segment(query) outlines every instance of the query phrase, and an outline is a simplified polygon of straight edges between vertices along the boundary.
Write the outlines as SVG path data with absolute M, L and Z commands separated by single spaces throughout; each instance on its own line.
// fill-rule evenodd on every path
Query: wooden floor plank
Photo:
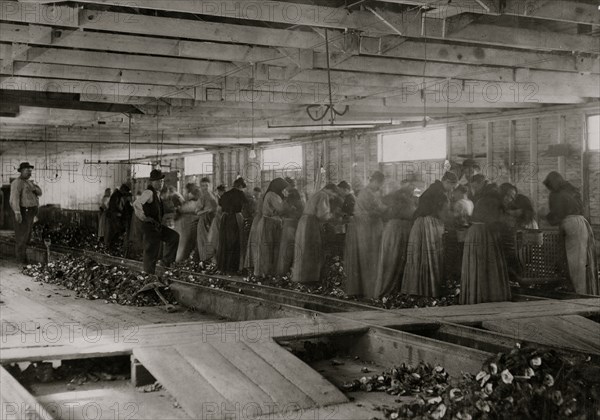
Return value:
M 290 379 L 301 391 L 307 395 L 319 406 L 324 406 L 332 404 L 340 404 L 348 401 L 345 395 L 319 374 L 302 361 L 273 341 L 250 342 L 246 343 L 251 349 L 285 377 Z
M 185 346 L 176 346 L 175 348 L 185 359 L 216 391 L 225 396 L 232 408 L 238 407 L 245 409 L 246 413 L 253 417 L 271 412 L 275 401 L 251 380 L 230 361 L 208 343 L 199 343 Z M 242 351 L 238 344 L 228 344 L 235 352 Z M 248 355 L 252 360 L 259 357 L 255 355 Z
M 209 413 L 218 412 L 230 402 L 212 386 L 174 347 L 167 353 L 161 348 L 139 348 L 134 351 L 134 355 L 177 401 L 191 418 L 206 418 Z
M 217 342 L 212 342 L 211 345 L 220 353 L 224 356 L 259 387 L 270 395 L 277 407 L 285 407 L 296 406 L 302 408 L 313 407 L 317 404 L 310 397 L 303 392 L 287 378 L 275 369 L 243 342 L 234 347 L 227 343 Z
M 0 395 L 0 418 L 5 419 L 16 418 L 30 420 L 51 420 L 55 418 L 9 373 L 0 365 L 0 386 L 1 390 Z
M 482 326 L 487 329 L 512 336 L 517 340 L 525 340 L 537 343 L 568 348 L 582 352 L 600 354 L 600 324 L 582 317 L 570 315 L 571 316 L 556 316 L 525 318 L 510 320 L 503 320 L 483 321 Z

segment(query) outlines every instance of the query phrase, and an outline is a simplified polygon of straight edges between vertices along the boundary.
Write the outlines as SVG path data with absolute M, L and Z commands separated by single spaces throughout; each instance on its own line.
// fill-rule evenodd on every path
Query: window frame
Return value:
M 210 152 L 205 152 L 201 153 L 196 153 L 192 155 L 186 156 L 184 158 L 184 172 L 185 176 L 194 175 L 203 175 L 210 174 L 214 173 L 215 170 L 214 153 Z M 197 173 L 193 171 L 193 173 L 188 171 L 188 166 L 186 162 L 187 159 L 191 159 L 194 157 L 201 156 L 204 155 L 210 155 L 211 159 L 210 158 L 211 167 L 212 165 L 211 171 L 206 172 L 206 168 L 202 168 L 202 172 Z
M 264 169 L 265 163 L 265 155 L 270 151 L 277 149 L 298 149 L 300 157 L 299 167 L 294 167 L 294 170 L 303 169 L 304 165 L 303 159 L 304 155 L 303 144 L 293 144 L 289 145 L 274 146 L 263 148 L 260 159 L 262 171 L 283 171 L 288 163 L 299 163 L 294 161 L 287 162 L 287 163 L 276 168 Z M 269 163 L 278 163 L 276 162 L 272 162 L 266 161 Z M 287 170 L 292 170 L 291 168 Z
M 586 113 L 584 117 L 584 141 L 585 151 L 593 153 L 600 153 L 600 113 L 592 112 L 594 113 Z M 599 137 L 598 148 L 590 148 L 590 124 L 589 122 L 591 117 L 597 117 L 599 121 L 598 120 L 599 126 L 598 135 Z
M 427 129 L 382 133 L 378 133 L 377 144 L 377 157 L 379 165 L 408 162 L 418 162 L 439 161 L 447 159 L 448 149 L 447 139 L 448 131 L 448 127 L 436 127 Z M 383 157 L 384 139 L 385 136 L 396 135 L 408 135 L 412 133 L 421 133 L 430 132 L 432 131 L 443 131 L 444 133 L 443 145 L 444 149 L 443 156 L 427 158 L 418 158 L 385 161 Z

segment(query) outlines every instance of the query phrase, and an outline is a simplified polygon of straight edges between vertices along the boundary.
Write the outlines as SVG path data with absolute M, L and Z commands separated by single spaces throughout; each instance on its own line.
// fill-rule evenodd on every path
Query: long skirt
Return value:
M 285 218 L 283 222 L 281 238 L 279 252 L 279 256 L 277 264 L 277 275 L 284 275 L 289 272 L 294 260 L 295 248 L 295 237 L 298 224 L 298 219 Z
M 216 250 L 212 244 L 209 240 L 209 232 L 213 222 L 214 217 L 214 213 L 205 213 L 199 216 L 196 232 L 196 236 L 197 248 L 199 256 L 199 261 L 205 261 L 211 258 L 216 254 Z
M 468 230 L 466 235 L 462 262 L 460 304 L 474 304 L 487 302 L 508 301 L 511 297 L 507 264 L 503 250 L 501 234 L 493 231 L 484 223 L 474 223 Z
M 215 257 L 218 252 L 220 227 L 222 216 L 222 211 L 217 211 L 212 221 L 208 234 L 208 249 L 212 249 L 212 253 L 211 257 Z
M 431 216 L 417 217 L 410 232 L 407 250 L 407 259 L 401 288 L 401 292 L 405 294 L 433 297 L 440 297 L 442 292 L 443 277 L 444 249 L 443 245 L 444 223 L 439 219 Z
M 277 218 L 267 217 L 263 216 L 258 222 L 256 236 L 256 244 L 258 247 L 258 251 L 255 255 L 254 268 L 254 272 L 255 276 L 259 276 L 276 275 L 277 262 L 279 251 L 282 227 L 282 221 Z
M 261 215 L 256 215 L 253 219 L 251 226 L 250 231 L 248 238 L 244 266 L 245 268 L 249 268 L 254 267 L 254 262 L 259 249 L 257 242 L 257 229 L 259 222 L 261 218 Z
M 383 222 L 381 218 L 354 216 L 349 225 L 345 242 L 344 263 L 344 267 L 347 274 L 346 291 L 347 295 L 355 295 L 364 296 L 368 298 L 374 298 L 375 284 L 377 280 L 378 270 L 378 265 L 380 258 L 380 250 L 383 231 Z
M 292 280 L 299 283 L 310 283 L 319 282 L 324 261 L 323 260 L 322 240 L 319 221 L 317 217 L 312 215 L 303 215 L 299 220 L 295 235 L 294 248 L 295 254 L 292 269 Z
M 101 211 L 99 218 L 98 231 L 98 238 L 103 238 L 105 235 L 107 216 L 107 211 L 105 210 L 106 211 Z
M 126 256 L 129 258 L 135 258 L 142 255 L 143 249 L 143 240 L 142 223 L 139 219 L 134 213 L 131 218 L 131 221 L 129 235 L 129 244 L 128 251 Z
M 105 217 L 104 224 L 104 240 L 105 248 L 108 249 L 112 248 L 119 237 L 125 231 L 125 227 L 120 217 L 111 215 L 106 215 L 106 212 L 104 212 Z
M 388 221 L 385 225 L 382 237 L 380 255 L 377 278 L 373 295 L 377 298 L 390 294 L 400 289 L 406 261 L 408 242 L 412 225 L 412 221 L 397 219 L 393 219 Z
M 561 234 L 564 236 L 568 270 L 570 279 L 576 292 L 582 294 L 600 295 L 600 288 L 598 274 L 598 268 L 595 251 L 594 237 L 592 229 L 587 220 L 582 216 L 577 216 L 574 215 L 565 217 L 560 226 Z
M 197 245 L 197 233 L 198 215 L 185 213 L 180 216 L 175 222 L 175 230 L 180 236 L 179 244 L 177 252 L 176 261 L 179 262 L 188 259 L 192 253 L 196 253 Z
M 243 218 L 241 213 L 224 213 L 221 218 L 219 233 L 219 245 L 217 253 L 217 268 L 221 271 L 229 273 L 235 273 L 239 271 L 241 267 L 241 256 L 243 233 Z

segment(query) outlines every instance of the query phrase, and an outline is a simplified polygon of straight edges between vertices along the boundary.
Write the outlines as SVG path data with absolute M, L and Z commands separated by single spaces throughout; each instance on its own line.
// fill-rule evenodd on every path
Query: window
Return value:
M 135 164 L 133 165 L 132 166 L 132 174 L 135 179 L 148 178 L 150 177 L 150 173 L 153 168 L 153 166 L 152 165 L 140 164 Z
M 415 132 L 388 134 L 382 134 L 379 141 L 378 154 L 379 162 L 413 161 L 442 159 L 446 159 L 446 128 L 441 129 L 425 130 Z
M 591 115 L 587 117 L 587 128 L 588 150 L 600 151 L 600 114 L 598 115 Z
M 268 148 L 263 150 L 262 165 L 264 170 L 290 169 L 290 170 L 302 168 L 303 157 L 302 154 L 302 146 L 287 146 L 285 147 Z
M 186 176 L 188 175 L 213 174 L 213 153 L 204 153 L 202 154 L 192 155 L 184 158 L 184 168 Z

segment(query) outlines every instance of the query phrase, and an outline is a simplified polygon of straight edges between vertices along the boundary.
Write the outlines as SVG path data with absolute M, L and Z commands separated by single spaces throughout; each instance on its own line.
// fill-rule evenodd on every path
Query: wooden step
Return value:
M 248 418 L 349 402 L 343 394 L 323 377 L 272 340 L 254 343 L 241 341 L 228 343 L 211 340 L 211 342 L 174 346 L 169 348 L 150 347 L 134 349 L 134 355 L 144 366 L 171 394 L 191 418 L 227 418 Z

